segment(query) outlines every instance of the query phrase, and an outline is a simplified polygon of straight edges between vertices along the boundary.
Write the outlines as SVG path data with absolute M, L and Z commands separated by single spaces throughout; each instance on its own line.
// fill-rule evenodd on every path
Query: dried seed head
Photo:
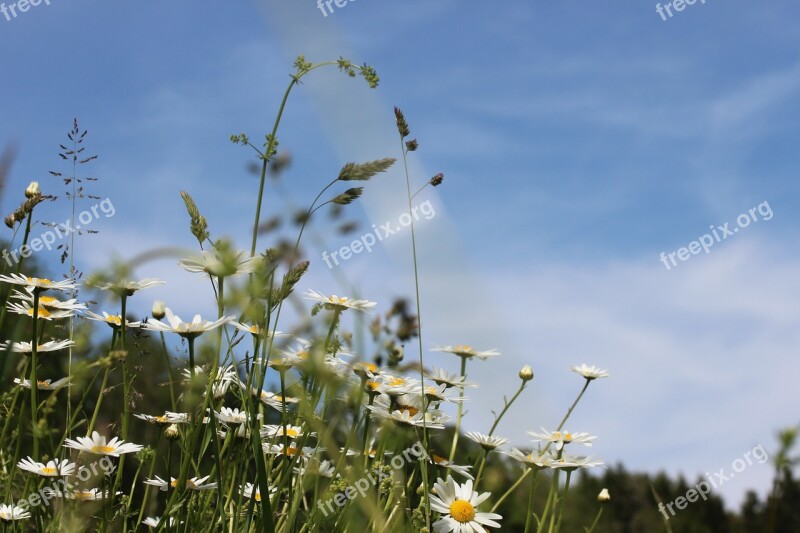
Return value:
M 442 173 L 438 173 L 430 180 L 430 184 L 435 187 L 439 185 L 443 182 L 444 178 L 444 174 Z
M 394 111 L 396 119 L 397 127 L 401 137 L 405 138 L 410 134 L 410 130 L 402 112 L 398 107 L 394 107 Z
M 418 142 L 415 138 L 411 140 L 406 142 L 406 147 L 407 151 L 412 152 L 417 150 L 418 146 Z

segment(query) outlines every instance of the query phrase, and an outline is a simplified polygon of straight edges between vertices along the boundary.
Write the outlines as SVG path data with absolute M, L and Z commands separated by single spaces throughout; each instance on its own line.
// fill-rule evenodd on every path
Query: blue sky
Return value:
M 391 106 L 400 105 L 422 147 L 410 160 L 417 182 L 444 171 L 445 185 L 420 195 L 436 207 L 436 216 L 419 227 L 425 345 L 466 343 L 502 351 L 502 358 L 472 366 L 481 389 L 471 396 L 467 429 L 485 431 L 523 363 L 532 363 L 538 377 L 499 430 L 524 446 L 526 431 L 555 426 L 582 383 L 568 368 L 584 362 L 610 369 L 612 378 L 594 384 L 567 428 L 600 435 L 594 451 L 608 462 L 624 461 L 630 468 L 699 474 L 725 468 L 759 443 L 772 450 L 775 430 L 796 423 L 799 323 L 797 154 L 800 76 L 796 2 L 699 2 L 663 22 L 652 3 L 628 0 L 586 6 L 509 1 L 501 3 L 355 0 L 325 17 L 311 0 L 191 4 L 51 0 L 7 22 L 0 14 L 2 144 L 14 142 L 20 150 L 2 200 L 4 214 L 13 209 L 30 179 L 40 179 L 46 192 L 58 188 L 46 171 L 61 168 L 56 152 L 75 115 L 90 130 L 89 146 L 101 156 L 92 169 L 100 179 L 91 192 L 112 200 L 117 214 L 92 223 L 102 233 L 79 243 L 79 263 L 86 271 L 155 246 L 193 247 L 178 191 L 190 190 L 218 236 L 228 235 L 247 247 L 257 181 L 244 170 L 250 154 L 226 140 L 240 130 L 257 139 L 270 129 L 295 56 L 303 52 L 312 62 L 345 56 L 375 66 L 382 79 L 377 91 L 332 71 L 311 76 L 292 96 L 279 137 L 294 159 L 284 181 L 296 205 L 308 203 L 346 161 L 398 156 Z M 358 281 L 362 295 L 383 304 L 414 291 L 407 232 L 338 267 L 340 275 Z M 145 266 L 139 274 L 163 277 L 170 284 L 142 296 L 133 308 L 143 314 L 158 297 L 183 314 L 215 312 L 206 285 L 166 260 Z M 364 197 L 349 210 L 365 227 L 396 219 L 404 210 L 404 177 L 397 168 L 370 184 Z M 765 201 L 774 214 L 667 271 L 658 254 L 673 252 Z M 749 486 L 765 490 L 771 477 L 767 465 L 754 465 L 719 489 L 735 503 Z M 306 285 L 324 292 L 343 292 L 316 252 Z M 347 244 L 319 219 L 315 230 L 329 239 L 331 249 Z M 426 360 L 456 371 L 458 362 L 426 352 Z M 285 201 L 268 189 L 266 212 Z M 51 220 L 67 216 L 56 203 L 48 207 Z M 55 256 L 39 255 L 56 268 Z

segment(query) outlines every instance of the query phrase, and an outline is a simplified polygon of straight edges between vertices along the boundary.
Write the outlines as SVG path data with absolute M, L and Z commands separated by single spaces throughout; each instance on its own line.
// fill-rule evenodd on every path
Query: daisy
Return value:
M 582 456 L 573 456 L 565 454 L 561 457 L 554 460 L 550 466 L 553 468 L 558 468 L 569 471 L 573 471 L 582 468 L 590 468 L 604 465 L 603 461 L 594 460 L 591 456 L 586 457 Z
M 0 520 L 4 522 L 9 522 L 23 519 L 30 518 L 30 513 L 23 508 L 15 505 L 0 504 Z
M 75 440 L 71 439 L 66 439 L 64 443 L 64 447 L 75 449 L 98 455 L 104 455 L 118 457 L 123 454 L 139 452 L 144 446 L 121 441 L 115 436 L 111 441 L 107 441 L 106 437 L 100 435 L 97 431 L 93 431 L 91 437 L 79 437 Z
M 153 278 L 146 278 L 140 281 L 123 280 L 113 283 L 99 283 L 94 286 L 102 290 L 108 290 L 121 297 L 124 296 L 131 296 L 137 291 L 143 289 L 165 284 L 165 281 Z
M 56 320 L 71 317 L 75 315 L 72 311 L 55 309 L 51 310 L 39 304 L 37 318 L 47 320 Z M 9 302 L 7 308 L 11 311 L 17 314 L 33 317 L 34 311 L 32 304 L 26 301 L 20 302 Z
M 278 411 L 282 411 L 284 402 L 286 405 L 287 409 L 293 404 L 297 403 L 300 399 L 292 397 L 286 397 L 267 391 L 262 391 L 260 395 L 258 395 L 261 402 L 270 407 Z
M 308 299 L 322 303 L 326 309 L 333 310 L 341 312 L 347 309 L 352 309 L 367 312 L 378 304 L 367 300 L 359 300 L 346 297 L 339 297 L 335 295 L 330 296 L 326 296 L 313 290 L 308 290 L 305 296 Z
M 466 377 L 456 374 L 450 374 L 442 369 L 437 369 L 432 374 L 428 375 L 428 378 L 435 382 L 438 386 L 444 384 L 447 388 L 456 387 L 460 388 L 469 387 L 478 387 L 475 383 L 466 381 Z
M 78 303 L 75 298 L 63 301 L 51 296 L 41 295 L 39 297 L 39 305 L 48 309 L 49 310 L 63 310 L 68 311 L 85 310 L 87 306 L 83 303 Z M 28 302 L 32 305 L 34 300 L 33 289 L 28 287 L 25 292 L 15 290 L 10 297 Z
M 425 426 L 430 429 L 444 429 L 444 423 L 450 418 L 437 411 L 421 413 L 415 408 L 411 406 L 407 406 L 401 410 L 394 410 L 390 412 L 386 409 L 379 406 L 368 406 L 368 409 L 373 412 L 373 417 L 381 421 L 389 420 L 401 426 L 420 427 Z
M 195 477 L 186 480 L 186 489 L 191 490 L 209 490 L 217 488 L 217 482 L 205 483 L 210 476 L 205 476 L 203 477 Z M 176 478 L 172 477 L 169 479 L 171 480 L 169 484 L 163 479 L 156 475 L 154 479 L 148 479 L 143 482 L 146 484 L 157 487 L 162 491 L 167 491 L 169 487 L 176 488 L 178 481 Z
M 484 360 L 502 355 L 495 349 L 492 349 L 484 351 L 477 351 L 470 346 L 466 345 L 448 346 L 432 348 L 432 351 L 451 353 L 458 356 L 470 359 L 474 357 Z
M 215 321 L 205 321 L 201 319 L 200 315 L 195 315 L 191 322 L 183 322 L 179 316 L 173 314 L 172 310 L 166 307 L 166 318 L 169 324 L 153 319 L 148 319 L 144 329 L 156 331 L 172 332 L 188 339 L 192 339 L 204 333 L 214 329 L 228 322 L 232 321 L 235 317 L 223 317 Z
M 470 480 L 475 479 L 469 471 L 473 467 L 469 466 L 463 466 L 454 464 L 445 458 L 435 454 L 431 454 L 430 459 L 431 464 L 446 468 Z
M 148 517 L 143 520 L 142 524 L 146 526 L 151 528 L 155 528 L 159 527 L 160 521 L 161 523 L 162 518 L 154 517 Z M 168 524 L 170 528 L 175 526 L 175 517 L 169 517 Z M 182 525 L 185 522 L 181 522 Z
M 486 435 L 476 432 L 467 432 L 466 436 L 481 446 L 484 450 L 489 451 L 493 450 L 509 442 L 509 439 L 495 436 Z
M 511 457 L 521 463 L 533 468 L 549 468 L 555 458 L 550 452 L 537 451 L 526 454 L 516 448 L 514 448 L 509 451 L 503 450 L 499 453 L 503 453 Z
M 375 364 L 361 361 L 356 363 L 352 365 L 353 372 L 360 377 L 365 378 L 363 377 L 373 378 L 381 373 L 380 369 Z
M 66 340 L 57 341 L 53 340 L 37 345 L 37 353 L 56 351 L 69 348 L 75 345 L 74 341 Z M 5 342 L 0 345 L 0 351 L 4 351 L 9 350 L 16 353 L 32 353 L 32 342 Z
M 257 256 L 251 257 L 249 252 L 239 250 L 235 251 L 231 250 L 225 250 L 221 253 L 215 249 L 210 251 L 204 251 L 198 256 L 191 259 L 183 259 L 178 262 L 181 267 L 190 272 L 197 273 L 204 273 L 210 276 L 219 277 L 225 277 L 234 276 L 240 274 L 253 272 L 262 261 L 262 258 Z
M 95 488 L 88 490 L 73 490 L 75 491 L 65 493 L 51 488 L 45 487 L 44 491 L 50 496 L 55 497 L 78 501 L 96 501 L 108 498 L 110 492 Z M 115 495 L 121 495 L 120 490 Z
M 293 457 L 297 455 L 306 460 L 314 455 L 315 449 L 310 447 L 298 448 L 297 442 L 292 442 L 284 449 L 284 444 L 275 445 L 265 444 L 263 448 L 265 452 L 275 455 L 284 455 L 288 457 Z M 316 451 L 324 451 L 324 448 L 318 447 Z
M 217 419 L 226 424 L 244 424 L 249 420 L 250 416 L 246 411 L 241 411 L 237 408 L 222 407 L 220 412 L 215 412 Z M 262 416 L 258 414 L 259 418 Z
M 435 495 L 430 495 L 430 503 L 431 509 L 443 515 L 441 519 L 433 524 L 435 533 L 446 533 L 450 532 L 461 533 L 479 532 L 485 530 L 485 526 L 499 528 L 500 524 L 494 521 L 502 518 L 499 514 L 478 512 L 476 508 L 490 496 L 489 492 L 479 494 L 472 491 L 472 479 L 461 485 L 457 484 L 449 475 L 446 481 L 439 478 L 434 486 Z
M 189 415 L 185 413 L 177 413 L 166 411 L 164 415 L 160 416 L 154 416 L 143 414 L 134 414 L 135 417 L 158 426 L 167 426 L 173 424 L 180 424 L 189 422 Z
M 253 483 L 246 483 L 241 489 L 241 493 L 245 498 L 250 499 L 254 498 L 257 502 L 261 502 L 261 494 L 260 489 L 256 488 Z M 277 492 L 277 487 L 271 486 L 269 490 L 270 497 Z M 255 496 L 252 494 L 255 488 Z
M 432 402 L 444 402 L 459 403 L 467 400 L 463 396 L 457 397 L 446 395 L 447 387 L 444 383 L 436 386 L 429 385 L 424 388 L 424 393 L 427 399 Z
M 282 425 L 264 425 L 261 430 L 261 436 L 267 438 L 284 437 L 284 430 Z M 285 435 L 293 439 L 302 436 L 304 433 L 303 427 L 299 426 L 287 425 Z M 308 435 L 313 437 L 316 434 L 312 432 Z
M 233 321 L 229 323 L 239 330 L 252 335 L 257 338 L 266 334 L 267 337 L 278 337 L 287 336 L 290 335 L 279 331 L 271 332 L 257 324 L 250 325 L 239 322 Z
M 17 466 L 21 469 L 41 476 L 48 477 L 69 476 L 74 474 L 76 465 L 66 460 L 61 460 L 57 459 L 49 461 L 45 464 L 34 461 L 32 458 L 28 457 L 29 458 L 20 460 Z
M 580 444 L 587 446 L 591 446 L 592 441 L 596 439 L 596 436 L 592 436 L 587 433 L 571 433 L 567 431 L 559 431 L 549 432 L 542 427 L 542 433 L 532 432 L 530 431 L 527 433 L 533 437 L 535 441 L 539 441 L 556 443 L 556 450 L 561 450 L 565 444 L 573 443 Z
M 75 289 L 77 285 L 74 280 L 68 279 L 56 282 L 43 278 L 28 277 L 20 274 L 12 274 L 8 275 L 0 275 L 0 281 L 25 287 L 40 292 L 50 289 L 55 290 L 66 290 Z
M 55 391 L 69 385 L 70 377 L 65 377 L 53 382 L 49 379 L 43 380 L 37 380 L 37 390 Z M 24 388 L 29 389 L 31 388 L 31 382 L 27 379 L 14 378 L 14 383 Z
M 327 459 L 322 461 L 310 461 L 304 466 L 299 466 L 293 469 L 294 472 L 302 476 L 306 474 L 306 473 L 315 474 L 322 477 L 333 478 L 335 469 L 331 462 Z
M 600 378 L 604 378 L 609 376 L 608 370 L 602 370 L 595 366 L 589 366 L 585 364 L 580 365 L 572 367 L 571 370 L 581 375 L 589 381 Z
M 239 382 L 238 374 L 234 366 L 230 365 L 217 370 L 217 375 L 212 385 L 212 394 L 215 399 L 223 398 L 233 383 Z M 206 382 L 210 377 L 205 377 L 208 373 L 207 367 L 194 367 L 195 376 L 201 376 Z M 192 369 L 188 368 L 183 370 L 183 376 L 187 382 L 192 380 Z M 203 394 L 205 397 L 205 390 Z
M 122 317 L 119 315 L 110 315 L 104 311 L 102 312 L 102 316 L 86 310 L 83 315 L 90 320 L 104 322 L 115 330 L 121 327 L 122 323 Z M 138 328 L 142 326 L 142 321 L 128 321 L 126 318 L 126 328 Z

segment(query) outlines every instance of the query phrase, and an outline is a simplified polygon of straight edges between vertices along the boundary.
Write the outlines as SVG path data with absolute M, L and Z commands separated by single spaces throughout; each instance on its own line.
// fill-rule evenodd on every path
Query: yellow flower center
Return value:
M 377 390 L 380 384 L 377 381 L 373 380 L 368 380 L 366 383 L 367 388 L 373 390 L 373 391 Z
M 73 494 L 74 499 L 77 500 L 93 500 L 94 498 L 94 493 L 90 491 L 75 491 Z
M 38 380 L 37 383 L 39 387 L 47 387 L 51 384 L 49 383 L 50 382 Z
M 255 495 L 255 499 L 258 503 L 259 502 L 261 501 L 261 496 L 260 491 L 257 491 Z
M 114 452 L 116 448 L 104 445 L 98 445 L 93 447 L 90 451 L 93 453 L 100 454 L 109 454 Z
M 329 302 L 335 304 L 347 304 L 349 298 L 345 297 L 338 297 L 332 296 L 328 298 Z
M 106 318 L 106 322 L 112 325 L 121 326 L 121 316 L 119 315 L 110 315 Z
M 287 428 L 286 433 L 286 435 L 291 437 L 295 437 L 299 435 L 299 431 L 295 430 L 297 429 Z
M 258 334 L 260 333 L 259 328 L 257 325 L 254 325 L 250 327 L 249 330 L 252 334 Z
M 468 354 L 473 352 L 473 348 L 471 346 L 467 345 L 459 345 L 455 347 L 454 348 L 453 352 L 460 353 L 464 353 Z
M 44 285 L 49 285 L 53 283 L 51 280 L 42 278 L 38 278 L 28 277 L 27 280 L 32 283 L 36 283 Z
M 50 467 L 45 467 L 41 469 L 41 474 L 46 475 L 52 475 L 57 473 L 57 469 Z
M 475 509 L 468 501 L 462 500 L 455 500 L 450 506 L 450 514 L 454 520 L 463 524 L 468 523 L 474 519 L 475 515 Z
M 39 303 L 40 301 L 40 305 L 50 305 L 54 304 L 61 303 L 57 298 L 49 296 L 40 296 Z
M 286 455 L 289 456 L 293 456 L 297 453 L 298 449 L 295 447 L 288 447 L 286 450 Z
M 45 308 L 40 306 L 38 309 L 38 317 L 42 318 L 46 318 L 50 316 L 51 315 L 49 311 Z M 34 309 L 32 308 L 31 308 L 27 310 L 27 314 L 32 317 Z
M 444 458 L 435 454 L 432 454 L 432 456 L 434 463 L 441 465 L 447 462 L 447 459 Z
M 412 406 L 406 405 L 402 405 L 401 407 L 400 405 L 398 410 L 409 413 L 410 416 L 415 416 L 419 411 L 418 409 Z
M 389 380 L 389 385 L 392 386 L 401 386 L 407 384 L 407 382 L 404 378 L 394 377 Z

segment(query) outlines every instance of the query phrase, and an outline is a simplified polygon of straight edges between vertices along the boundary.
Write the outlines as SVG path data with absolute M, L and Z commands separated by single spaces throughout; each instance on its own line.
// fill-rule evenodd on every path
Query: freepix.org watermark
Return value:
M 752 208 L 747 212 L 740 214 L 736 219 L 737 227 L 730 228 L 731 223 L 727 222 L 720 226 L 710 225 L 711 232 L 703 235 L 688 245 L 668 254 L 663 251 L 660 255 L 660 260 L 668 271 L 677 264 L 676 258 L 682 262 L 686 261 L 693 255 L 699 254 L 701 250 L 708 254 L 712 246 L 738 233 L 740 229 L 744 229 L 752 223 L 758 223 L 760 214 L 760 220 L 768 221 L 773 218 L 773 212 L 768 202 L 764 201 L 757 206 Z
M 697 3 L 698 0 L 673 0 L 663 5 L 659 2 L 656 6 L 656 11 L 661 17 L 663 21 L 667 21 L 669 16 L 670 20 L 674 16 L 672 11 L 679 12 L 684 10 L 687 5 L 691 6 Z M 700 4 L 705 4 L 707 0 L 699 0 Z
M 66 478 L 60 478 L 52 481 L 50 485 L 44 486 L 37 491 L 32 493 L 26 498 L 19 500 L 16 505 L 26 510 L 42 505 L 47 506 L 51 500 L 65 494 L 74 489 L 74 485 L 68 482 Z M 106 456 L 97 461 L 80 467 L 76 475 L 80 481 L 85 482 L 100 475 L 108 475 L 113 472 L 114 466 L 110 458 Z
M 44 232 L 38 237 L 31 239 L 29 243 L 13 250 L 4 249 L 1 254 L 4 261 L 11 267 L 22 258 L 30 257 L 34 252 L 38 252 L 45 248 L 50 251 L 58 240 L 63 239 L 87 226 L 100 217 L 101 212 L 107 219 L 115 215 L 115 209 L 110 199 L 106 198 L 78 215 L 78 224 L 72 225 L 71 219 L 67 219 L 64 223 L 55 224 L 51 229 Z
M 667 521 L 676 514 L 673 506 L 680 510 L 684 510 L 689 504 L 698 501 L 699 497 L 705 501 L 712 488 L 716 489 L 720 487 L 735 476 L 735 473 L 741 473 L 749 466 L 753 465 L 754 460 L 759 464 L 765 463 L 769 458 L 764 446 L 760 444 L 751 450 L 744 453 L 741 457 L 734 460 L 731 465 L 734 472 L 726 472 L 725 468 L 721 468 L 718 472 L 713 473 L 705 472 L 705 479 L 696 484 L 693 488 L 689 489 L 684 496 L 680 496 L 665 505 L 663 502 L 659 502 L 658 509 L 662 514 Z M 669 509 L 669 515 L 666 513 Z
M 370 487 L 379 485 L 382 480 L 389 475 L 379 468 L 375 468 L 365 476 L 359 479 L 352 485 L 347 486 L 343 491 L 339 492 L 333 497 L 325 501 L 318 500 L 316 505 L 322 512 L 327 517 L 329 513 L 334 513 L 334 503 L 337 508 L 342 508 L 345 504 L 359 496 L 364 497 Z M 417 442 L 412 446 L 393 456 L 389 463 L 393 469 L 398 470 L 408 463 L 418 461 L 421 459 L 428 459 L 429 457 L 421 443 Z
M 419 221 L 421 217 L 428 221 L 436 215 L 434 208 L 429 200 L 412 208 L 410 213 L 405 211 L 398 219 L 398 225 L 393 225 L 392 220 L 379 226 L 375 224 L 372 225 L 373 231 L 363 235 L 349 244 L 331 252 L 323 251 L 322 258 L 329 269 L 339 265 L 339 261 L 345 261 L 365 250 L 369 253 L 375 244 L 411 225 L 414 220 Z
M 339 8 L 343 8 L 350 2 L 355 0 L 317 0 L 317 6 L 321 11 L 326 18 L 330 12 L 330 14 L 334 14 L 334 5 Z
M 43 3 L 48 6 L 51 5 L 51 0 L 17 0 L 19 1 L 8 3 L 0 3 L 0 13 L 5 17 L 6 21 L 10 22 L 14 19 L 16 19 L 19 14 L 23 14 L 29 11 L 30 8 L 39 6 Z

